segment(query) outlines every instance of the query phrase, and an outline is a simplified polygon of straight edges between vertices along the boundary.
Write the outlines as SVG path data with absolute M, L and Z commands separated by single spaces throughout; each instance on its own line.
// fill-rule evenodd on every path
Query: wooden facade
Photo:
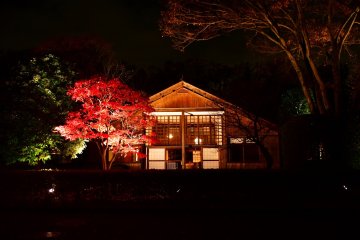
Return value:
M 156 125 L 151 128 L 147 129 L 147 134 L 155 134 L 156 140 L 153 144 L 146 146 L 146 158 L 145 169 L 207 169 L 230 168 L 246 169 L 279 168 L 279 146 L 278 131 L 274 125 L 249 113 L 244 111 L 238 107 L 194 86 L 183 81 L 181 81 L 150 97 L 150 103 L 156 111 L 152 113 L 156 118 Z

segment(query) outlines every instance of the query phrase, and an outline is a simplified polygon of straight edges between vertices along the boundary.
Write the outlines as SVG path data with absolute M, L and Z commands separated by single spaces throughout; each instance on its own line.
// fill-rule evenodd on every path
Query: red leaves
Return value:
M 123 154 L 136 151 L 136 146 L 149 141 L 150 139 L 144 137 L 144 129 L 153 124 L 152 116 L 144 113 L 153 111 L 148 102 L 140 93 L 133 90 L 123 83 L 118 79 L 113 79 L 106 81 L 99 77 L 76 82 L 73 88 L 68 91 L 68 94 L 73 100 L 84 103 L 79 111 L 69 113 L 65 125 L 56 127 L 55 130 L 61 134 L 65 138 L 72 140 L 80 138 L 90 140 L 100 140 L 103 146 L 111 149 L 115 153 L 119 152 Z

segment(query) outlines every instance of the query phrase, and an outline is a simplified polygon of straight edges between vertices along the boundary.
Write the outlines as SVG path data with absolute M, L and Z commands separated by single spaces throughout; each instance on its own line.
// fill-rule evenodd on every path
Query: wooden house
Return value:
M 208 169 L 229 168 L 248 169 L 279 168 L 279 141 L 277 129 L 275 125 L 215 96 L 184 81 L 181 81 L 150 97 L 150 103 L 156 111 L 152 113 L 156 118 L 156 125 L 146 130 L 148 135 L 155 134 L 156 142 L 146 146 L 146 169 Z

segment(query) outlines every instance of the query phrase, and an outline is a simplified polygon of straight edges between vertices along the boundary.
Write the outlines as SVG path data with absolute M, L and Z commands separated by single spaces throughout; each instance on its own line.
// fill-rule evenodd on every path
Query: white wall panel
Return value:
M 149 169 L 165 169 L 165 161 L 149 161 Z
M 149 161 L 154 160 L 165 160 L 165 148 L 149 148 Z
M 203 148 L 203 160 L 219 160 L 219 153 L 218 148 Z
M 219 161 L 203 161 L 203 169 L 219 169 Z

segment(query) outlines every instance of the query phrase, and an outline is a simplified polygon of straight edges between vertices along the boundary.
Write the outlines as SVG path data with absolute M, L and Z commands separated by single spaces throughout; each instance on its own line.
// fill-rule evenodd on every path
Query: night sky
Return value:
M 119 60 L 141 66 L 160 65 L 169 60 L 199 59 L 216 63 L 235 64 L 252 61 L 258 56 L 251 50 L 246 48 L 245 41 L 240 33 L 234 33 L 209 41 L 193 44 L 183 53 L 172 49 L 170 39 L 162 38 L 158 25 L 161 8 L 164 7 L 162 1 L 98 0 L 34 0 L 30 1 L 22 0 L 1 0 L 0 5 L 0 18 L 1 30 L 0 51 L 15 50 L 24 50 L 34 48 L 45 42 L 55 38 L 87 36 L 101 38 L 112 46 Z

